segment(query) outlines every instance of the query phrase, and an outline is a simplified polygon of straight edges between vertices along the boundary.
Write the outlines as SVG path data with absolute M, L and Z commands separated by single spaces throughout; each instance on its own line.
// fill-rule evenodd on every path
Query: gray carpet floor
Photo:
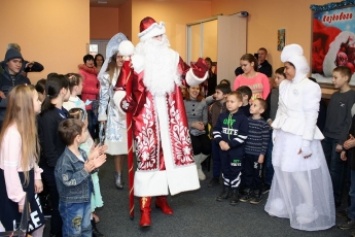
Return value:
M 148 229 L 140 229 L 138 224 L 140 217 L 138 199 L 135 200 L 135 216 L 133 220 L 129 219 L 128 198 L 128 191 L 127 186 L 122 190 L 115 189 L 113 178 L 113 169 L 114 165 L 112 159 L 109 159 L 99 171 L 101 190 L 104 201 L 104 206 L 96 211 L 101 220 L 97 227 L 107 237 L 137 237 L 141 236 L 150 237 L 254 237 L 262 236 L 269 237 L 331 237 L 350 236 L 350 231 L 343 231 L 335 227 L 325 231 L 309 232 L 295 230 L 291 228 L 287 219 L 282 219 L 269 216 L 264 210 L 267 194 L 259 205 L 254 205 L 247 203 L 240 203 L 236 206 L 230 206 L 228 201 L 224 202 L 216 202 L 215 198 L 221 190 L 221 187 L 208 187 L 208 180 L 201 182 L 201 188 L 196 191 L 184 193 L 174 196 L 168 198 L 170 204 L 174 211 L 174 215 L 170 216 L 166 216 L 152 205 L 152 210 L 151 214 L 152 222 L 152 226 Z M 345 222 L 344 218 L 338 217 L 337 223 Z M 45 236 L 49 236 L 48 233 L 49 225 L 48 223 L 45 232 Z M 212 172 L 205 172 L 209 178 Z

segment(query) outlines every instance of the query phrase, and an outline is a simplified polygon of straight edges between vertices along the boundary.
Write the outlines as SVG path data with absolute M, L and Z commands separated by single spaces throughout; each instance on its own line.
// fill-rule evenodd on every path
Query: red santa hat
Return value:
M 165 34 L 166 30 L 165 28 L 165 24 L 163 22 L 157 23 L 153 18 L 148 16 L 149 17 L 145 17 L 140 23 L 140 32 L 138 35 L 138 36 L 142 42 L 150 38 L 160 35 Z

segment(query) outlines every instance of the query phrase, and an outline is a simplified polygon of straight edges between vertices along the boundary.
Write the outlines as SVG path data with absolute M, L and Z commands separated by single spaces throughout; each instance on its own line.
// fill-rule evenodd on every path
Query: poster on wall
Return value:
M 352 73 L 350 84 L 355 85 L 355 15 L 355 8 L 354 1 L 342 1 L 344 2 L 331 3 L 324 5 L 312 5 L 311 8 L 313 12 L 312 43 L 312 77 L 316 78 L 319 83 L 332 83 L 332 72 L 335 67 L 340 66 L 346 66 L 350 68 Z

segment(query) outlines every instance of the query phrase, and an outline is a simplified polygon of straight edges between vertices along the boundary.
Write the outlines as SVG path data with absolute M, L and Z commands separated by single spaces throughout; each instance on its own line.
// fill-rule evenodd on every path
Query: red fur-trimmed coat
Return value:
M 135 72 L 132 88 L 132 100 L 134 105 L 129 112 L 133 112 L 133 129 L 135 144 L 135 149 L 138 165 L 134 180 L 134 190 L 135 196 L 156 196 L 169 194 L 174 195 L 186 191 L 195 190 L 200 187 L 196 166 L 193 159 L 193 154 L 189 132 L 182 94 L 178 85 L 186 83 L 192 85 L 196 85 L 202 82 L 207 78 L 208 74 L 203 78 L 197 78 L 180 58 L 176 52 L 172 51 L 179 74 L 186 75 L 186 79 L 180 79 L 175 85 L 173 92 L 163 95 L 154 95 L 149 91 L 144 83 L 144 71 L 139 72 Z

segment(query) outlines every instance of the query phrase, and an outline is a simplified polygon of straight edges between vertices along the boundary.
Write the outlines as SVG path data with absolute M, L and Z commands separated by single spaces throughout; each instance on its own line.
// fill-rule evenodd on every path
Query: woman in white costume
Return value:
M 297 229 L 311 231 L 322 230 L 330 228 L 335 225 L 335 208 L 331 180 L 320 141 L 324 138 L 322 134 L 316 125 L 321 97 L 321 90 L 318 84 L 308 79 L 309 68 L 308 63 L 304 56 L 302 47 L 296 44 L 286 45 L 281 54 L 281 60 L 284 64 L 285 68 L 285 72 L 287 80 L 283 80 L 279 88 L 280 92 L 279 97 L 279 105 L 276 117 L 272 125 L 274 129 L 273 133 L 274 145 L 272 156 L 273 158 L 272 162 L 275 170 L 275 174 L 267 202 L 264 210 L 270 215 L 282 218 L 289 218 L 291 227 Z
M 127 159 L 127 141 L 126 118 L 126 114 L 120 109 L 122 108 L 116 106 L 113 101 L 113 96 L 119 73 L 123 64 L 123 57 L 119 54 L 118 49 L 119 45 L 122 41 L 127 40 L 126 36 L 122 33 L 118 33 L 111 38 L 106 49 L 106 59 L 102 67 L 98 76 L 100 83 L 99 113 L 98 119 L 102 125 L 106 125 L 105 134 L 105 143 L 108 147 L 107 152 L 106 153 L 114 157 L 115 171 L 115 184 L 118 189 L 123 189 L 122 172 L 123 161 Z

